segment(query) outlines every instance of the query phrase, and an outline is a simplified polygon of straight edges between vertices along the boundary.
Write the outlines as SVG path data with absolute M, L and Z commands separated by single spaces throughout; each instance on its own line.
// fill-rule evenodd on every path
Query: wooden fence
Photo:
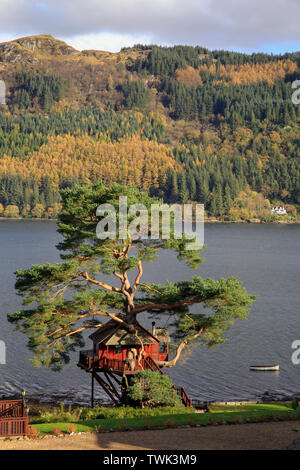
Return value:
M 20 436 L 28 434 L 28 418 L 25 407 L 25 403 L 22 399 L 20 400 L 4 400 L 0 401 L 0 437 Z

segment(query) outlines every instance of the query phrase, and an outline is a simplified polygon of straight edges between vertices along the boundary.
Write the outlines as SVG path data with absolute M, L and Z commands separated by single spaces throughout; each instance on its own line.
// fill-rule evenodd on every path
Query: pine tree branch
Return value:
M 175 366 L 184 348 L 191 342 L 198 338 L 200 335 L 204 330 L 204 328 L 201 328 L 197 333 L 192 336 L 189 337 L 182 341 L 177 348 L 175 356 L 172 360 L 168 361 L 156 361 L 157 364 L 161 367 L 165 367 L 170 368 Z
M 87 281 L 91 283 L 99 286 L 109 291 L 118 292 L 118 293 L 122 293 L 122 291 L 121 289 L 93 279 L 89 276 L 87 272 L 79 272 L 77 275 L 82 277 Z
M 50 337 L 63 330 L 69 326 L 72 325 L 76 324 L 78 321 L 78 320 L 89 317 L 99 315 L 103 315 L 107 316 L 107 315 L 111 316 L 114 314 L 109 314 L 108 312 L 97 310 L 99 311 L 87 313 L 86 314 L 78 315 L 74 321 L 70 322 L 67 324 L 44 336 L 49 337 Z M 67 317 L 70 315 L 62 314 L 57 312 L 53 312 L 53 315 L 58 315 L 63 317 Z
M 123 276 L 117 272 L 115 271 L 113 272 L 114 276 L 115 276 L 121 280 L 123 280 Z
M 138 286 L 141 286 L 146 288 L 151 291 L 160 294 L 158 295 L 162 295 L 162 292 L 149 286 L 148 284 L 144 283 L 138 283 Z
M 151 310 L 172 310 L 181 306 L 187 305 L 191 305 L 196 303 L 200 303 L 208 299 L 204 298 L 196 297 L 190 300 L 183 300 L 175 302 L 170 304 L 166 303 L 151 303 L 142 305 L 135 307 L 132 311 L 132 313 L 136 314 Z
M 138 273 L 134 282 L 132 290 L 133 290 L 133 293 L 135 293 L 138 285 L 139 285 L 139 281 L 141 278 L 143 273 L 143 269 L 142 262 L 143 261 L 139 260 L 138 265 Z
M 50 347 L 54 345 L 59 341 L 62 339 L 69 337 L 75 334 L 85 330 L 89 328 L 98 328 L 103 326 L 103 324 L 99 323 L 100 324 L 90 325 L 86 325 L 76 329 L 77 330 L 72 330 L 72 331 L 62 335 L 51 342 L 52 343 L 47 344 L 47 347 Z

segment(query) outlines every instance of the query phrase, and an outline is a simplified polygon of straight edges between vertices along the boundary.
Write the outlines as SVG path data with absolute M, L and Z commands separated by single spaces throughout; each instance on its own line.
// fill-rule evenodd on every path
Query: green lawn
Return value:
M 292 404 L 291 400 L 286 402 L 280 402 L 260 403 L 252 404 L 252 403 L 240 405 L 211 405 L 210 410 L 215 413 L 218 412 L 241 412 L 245 411 L 250 412 L 269 412 L 271 411 L 275 413 L 278 412 L 289 411 L 293 411 Z M 300 406 L 298 410 L 300 412 Z
M 300 418 L 300 409 L 294 411 L 291 406 L 291 402 L 262 404 L 232 405 L 228 406 L 214 405 L 210 407 L 210 412 L 204 413 L 179 414 L 120 419 L 121 418 L 100 419 L 94 419 L 77 421 L 73 423 L 76 427 L 76 432 L 99 430 L 115 430 L 168 427 L 174 427 L 184 425 L 189 425 L 223 423 L 227 423 L 251 421 L 255 422 L 268 419 L 274 419 L 289 418 L 291 419 Z M 55 428 L 59 428 L 62 432 L 66 433 L 71 423 L 59 422 L 52 423 L 32 424 L 33 427 L 39 430 L 40 434 L 44 434 L 51 433 Z

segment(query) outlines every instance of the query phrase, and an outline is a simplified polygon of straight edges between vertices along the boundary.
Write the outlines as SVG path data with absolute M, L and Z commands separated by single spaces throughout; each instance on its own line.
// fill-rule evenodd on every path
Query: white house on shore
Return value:
M 273 206 L 275 207 L 270 207 L 269 209 L 272 213 L 273 214 L 282 215 L 286 215 L 287 213 L 286 209 L 282 206 Z

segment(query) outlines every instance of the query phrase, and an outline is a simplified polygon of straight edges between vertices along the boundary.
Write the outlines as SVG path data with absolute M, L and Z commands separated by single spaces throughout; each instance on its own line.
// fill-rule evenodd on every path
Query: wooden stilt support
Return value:
M 115 375 L 112 371 L 108 370 L 107 369 L 106 373 L 115 380 L 116 383 L 120 386 L 122 385 L 122 381 L 120 380 L 119 380 L 118 376 Z
M 101 377 L 96 373 L 94 373 L 95 378 L 99 384 L 107 394 L 114 402 L 114 403 L 118 405 L 119 403 L 119 397 L 118 394 L 116 399 L 116 397 L 115 390 L 108 384 L 104 381 L 102 377 Z
M 91 377 L 91 406 L 93 409 L 94 405 L 94 372 L 92 372 Z
M 114 376 L 113 375 L 108 373 L 109 372 L 104 372 L 104 374 L 111 388 L 111 390 L 118 399 L 120 401 L 121 401 L 121 397 L 118 392 L 110 377 L 108 376 L 111 375 L 114 379 Z

